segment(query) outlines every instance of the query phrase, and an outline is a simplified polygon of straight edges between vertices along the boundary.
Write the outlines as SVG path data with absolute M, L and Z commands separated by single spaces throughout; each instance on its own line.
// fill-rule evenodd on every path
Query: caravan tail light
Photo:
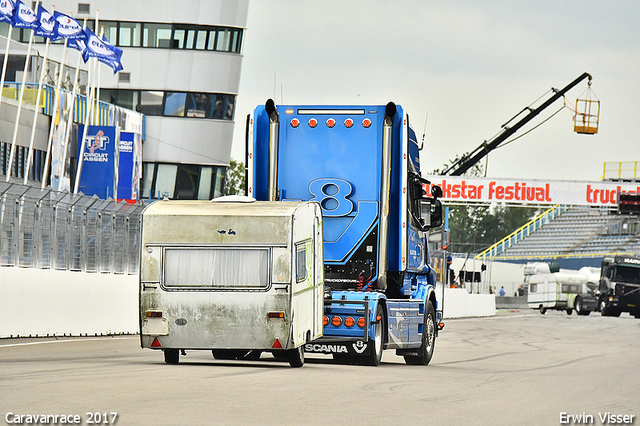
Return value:
M 150 318 L 161 318 L 162 316 L 162 311 L 154 310 L 150 310 L 146 312 L 146 316 Z
M 273 319 L 284 319 L 285 315 L 284 312 L 278 311 L 276 312 L 268 312 L 268 318 Z

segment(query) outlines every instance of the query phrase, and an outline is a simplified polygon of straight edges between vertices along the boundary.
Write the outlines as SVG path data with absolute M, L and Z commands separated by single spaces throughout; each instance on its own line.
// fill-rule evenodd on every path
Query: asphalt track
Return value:
M 381 365 L 376 367 L 335 364 L 328 356 L 308 355 L 304 367 L 295 369 L 265 353 L 259 361 L 215 361 L 208 351 L 191 351 L 176 365 L 164 364 L 161 352 L 140 349 L 137 336 L 90 338 L 0 339 L 0 424 L 27 424 L 27 415 L 64 415 L 66 421 L 80 420 L 80 424 L 112 424 L 113 416 L 117 425 L 522 425 L 578 424 L 578 418 L 589 424 L 625 424 L 624 419 L 636 425 L 640 411 L 640 321 L 624 313 L 620 318 L 601 317 L 598 313 L 585 317 L 552 311 L 543 316 L 535 311 L 498 311 L 496 317 L 450 320 L 437 339 L 435 356 L 430 366 L 408 366 L 392 351 L 386 351 Z M 603 423 L 600 417 L 614 415 Z

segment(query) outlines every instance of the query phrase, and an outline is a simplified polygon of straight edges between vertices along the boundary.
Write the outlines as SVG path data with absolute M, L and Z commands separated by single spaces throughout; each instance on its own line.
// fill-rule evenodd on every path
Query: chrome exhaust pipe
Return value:
M 277 180 L 278 172 L 278 158 L 279 130 L 280 124 L 279 115 L 275 103 L 272 99 L 268 99 L 265 105 L 265 109 L 269 117 L 269 158 L 268 181 L 268 201 L 278 201 L 278 196 Z
M 383 123 L 382 154 L 382 163 L 381 184 L 380 201 L 379 224 L 379 236 L 378 269 L 377 288 L 382 291 L 385 291 L 387 287 L 387 276 L 386 272 L 387 268 L 389 223 L 390 195 L 391 169 L 392 143 L 393 121 L 397 111 L 397 107 L 392 101 L 386 105 Z

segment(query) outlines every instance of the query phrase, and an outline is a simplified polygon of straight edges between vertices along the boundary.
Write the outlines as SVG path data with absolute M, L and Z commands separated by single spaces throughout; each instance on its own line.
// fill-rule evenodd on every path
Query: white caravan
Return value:
M 587 293 L 587 276 L 580 274 L 576 274 L 557 272 L 531 275 L 529 279 L 528 300 L 527 298 L 529 308 L 539 309 L 542 315 L 549 309 L 564 310 L 570 315 L 575 308 L 574 303 L 577 295 Z
M 322 217 L 320 205 L 315 202 L 260 202 L 244 197 L 224 197 L 210 201 L 157 201 L 146 207 L 142 214 L 141 264 L 140 273 L 140 325 L 141 347 L 163 350 L 165 362 L 175 364 L 186 350 L 211 350 L 216 359 L 258 359 L 264 350 L 288 360 L 291 366 L 298 367 L 304 364 L 303 345 L 321 336 L 323 328 L 323 298 L 324 286 Z

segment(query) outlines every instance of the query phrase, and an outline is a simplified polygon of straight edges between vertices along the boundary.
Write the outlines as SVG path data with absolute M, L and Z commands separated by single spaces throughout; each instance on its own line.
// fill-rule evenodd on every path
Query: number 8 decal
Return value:
M 351 213 L 354 208 L 353 202 L 347 198 L 352 192 L 352 185 L 347 181 L 341 179 L 321 178 L 313 181 L 309 184 L 309 191 L 314 197 L 309 201 L 316 201 L 320 203 L 324 215 L 328 217 L 336 217 L 345 216 Z

